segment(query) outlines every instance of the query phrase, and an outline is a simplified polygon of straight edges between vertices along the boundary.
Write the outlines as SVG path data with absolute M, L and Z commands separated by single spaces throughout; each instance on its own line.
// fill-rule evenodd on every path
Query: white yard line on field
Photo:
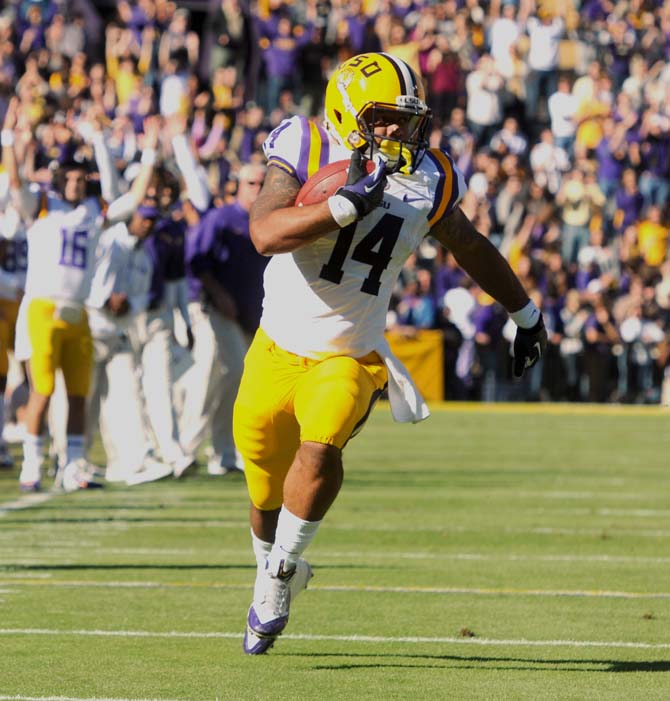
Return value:
M 619 564 L 670 564 L 670 557 L 621 556 L 599 555 L 577 555 L 568 553 L 560 555 L 523 555 L 498 553 L 457 553 L 405 552 L 370 552 L 358 551 L 348 552 L 328 551 L 323 553 L 323 558 L 358 558 L 367 560 L 374 559 L 390 560 L 395 559 L 424 560 L 490 561 L 523 562 L 593 562 Z
M 375 524 L 357 525 L 329 523 L 329 530 L 338 531 L 361 531 L 391 533 L 438 533 L 442 534 L 455 533 L 463 534 L 474 533 L 487 533 L 494 529 L 496 533 L 520 535 L 571 535 L 579 537 L 623 537 L 650 538 L 670 538 L 670 529 L 621 529 L 616 526 L 605 526 L 598 528 L 563 528 L 555 527 L 519 528 L 471 528 L 447 523 L 433 526 L 424 524 L 415 526 L 405 523 L 400 527 Z M 98 530 L 108 534 L 110 530 L 125 531 L 129 530 L 158 528 L 163 529 L 169 524 L 179 524 L 180 529 L 191 528 L 202 529 L 206 528 L 237 529 L 248 531 L 249 526 L 248 522 L 236 522 L 217 520 L 198 521 L 174 518 L 170 520 L 153 521 L 130 521 L 119 519 L 86 524 L 86 530 L 94 534 Z M 52 531 L 57 518 L 46 521 L 34 520 L 21 525 L 27 529 L 44 529 Z M 81 528 L 81 524 L 64 522 L 57 527 L 64 530 L 69 527 Z
M 423 560 L 432 561 L 535 562 L 555 562 L 559 563 L 572 562 L 639 565 L 670 564 L 670 556 L 580 555 L 568 553 L 558 555 L 541 555 L 529 554 L 452 552 L 445 553 L 414 551 L 369 551 L 365 550 L 345 551 L 320 550 L 315 548 L 312 555 L 315 560 L 339 559 L 373 561 L 381 560 L 387 562 L 395 559 L 419 561 Z M 52 551 L 66 550 L 73 548 L 80 553 L 85 548 L 92 548 L 105 554 L 165 556 L 173 555 L 202 557 L 204 553 L 224 559 L 229 562 L 231 558 L 239 558 L 246 562 L 251 562 L 250 550 L 246 548 L 185 548 L 181 549 L 169 548 L 102 548 L 100 544 L 95 542 L 64 545 L 56 542 L 43 542 L 37 546 L 47 552 L 39 552 L 39 561 L 35 557 L 25 562 L 44 564 L 44 558 L 49 556 Z M 26 548 L 23 544 L 10 547 L 0 546 L 2 553 L 8 557 L 13 551 L 25 555 Z M 13 577 L 36 577 L 36 575 L 13 573 Z M 59 552 L 54 552 L 53 557 L 58 558 L 61 565 L 63 554 Z M 7 578 L 9 574 L 1 573 L 0 578 Z M 46 579 L 52 575 L 44 574 L 39 576 Z M 16 559 L 11 562 L 16 565 Z
M 168 699 L 136 699 L 124 698 L 90 697 L 83 698 L 79 697 L 61 696 L 37 696 L 15 695 L 0 695 L 0 701 L 175 701 Z
M 10 502 L 0 503 L 0 517 L 3 517 L 12 512 L 32 507 L 43 503 L 51 499 L 54 495 L 48 492 L 40 493 L 28 494 Z
M 394 586 L 344 585 L 310 585 L 310 591 L 409 594 L 484 596 L 513 596 L 591 598 L 613 598 L 647 600 L 659 600 L 670 599 L 670 592 L 634 592 L 599 590 L 550 590 L 507 588 L 480 588 L 413 586 L 398 587 Z M 28 586 L 32 587 L 146 589 L 207 589 L 236 591 L 249 589 L 249 584 L 231 584 L 211 582 L 166 582 L 144 581 L 111 581 L 103 582 L 72 580 L 25 581 L 13 580 L 5 582 L 0 580 L 0 585 L 15 587 Z
M 471 638 L 451 637 L 397 636 L 337 635 L 287 634 L 281 637 L 285 640 L 328 641 L 374 643 L 401 643 L 456 644 L 490 646 L 577 647 L 622 648 L 665 650 L 670 649 L 670 643 L 654 643 L 623 641 L 545 640 Z M 146 631 L 112 630 L 79 630 L 35 629 L 0 629 L 0 635 L 34 636 L 76 636 L 99 637 L 141 638 L 229 639 L 239 639 L 243 637 L 242 633 L 234 632 Z M 1 700 L 15 697 L 0 697 Z

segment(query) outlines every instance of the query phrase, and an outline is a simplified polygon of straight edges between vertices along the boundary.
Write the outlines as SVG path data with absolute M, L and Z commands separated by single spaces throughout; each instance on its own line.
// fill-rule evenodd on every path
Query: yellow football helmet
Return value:
M 358 55 L 341 64 L 333 74 L 327 84 L 325 100 L 325 125 L 335 140 L 351 149 L 361 149 L 366 157 L 372 158 L 375 151 L 381 152 L 387 162 L 387 171 L 392 172 L 412 173 L 418 166 L 428 146 L 426 135 L 432 114 L 425 103 L 425 92 L 421 81 L 405 62 L 389 54 L 372 52 Z M 375 127 L 396 124 L 397 130 L 391 135 L 375 136 Z

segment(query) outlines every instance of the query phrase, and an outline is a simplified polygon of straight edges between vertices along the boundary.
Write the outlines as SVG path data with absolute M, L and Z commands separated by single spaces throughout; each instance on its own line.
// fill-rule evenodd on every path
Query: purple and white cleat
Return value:
M 264 654 L 272 647 L 276 639 L 283 631 L 288 622 L 290 602 L 305 588 L 313 575 L 311 567 L 307 561 L 299 559 L 294 568 L 287 572 L 283 571 L 283 560 L 280 564 L 279 571 L 274 575 L 266 568 L 257 578 L 254 600 L 248 612 L 247 625 L 243 645 L 244 653 L 252 655 Z

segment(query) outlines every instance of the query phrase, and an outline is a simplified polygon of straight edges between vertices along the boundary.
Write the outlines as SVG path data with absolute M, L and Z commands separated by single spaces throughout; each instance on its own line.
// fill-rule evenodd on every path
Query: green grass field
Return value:
M 345 453 L 345 487 L 308 553 L 316 574 L 309 589 L 294 603 L 288 628 L 267 657 L 247 658 L 240 647 L 254 573 L 248 533 L 246 492 L 242 479 L 195 476 L 184 480 L 70 495 L 49 495 L 31 506 L 19 499 L 15 472 L 0 474 L 0 701 L 12 699 L 297 699 L 670 699 L 670 413 L 653 408 L 446 405 L 417 427 L 394 424 L 386 407 L 380 408 Z

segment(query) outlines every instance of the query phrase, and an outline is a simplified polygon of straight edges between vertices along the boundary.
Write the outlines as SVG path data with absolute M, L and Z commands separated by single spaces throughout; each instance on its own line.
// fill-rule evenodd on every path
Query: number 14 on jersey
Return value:
M 352 260 L 366 264 L 370 266 L 370 272 L 363 282 L 361 288 L 362 292 L 375 296 L 379 294 L 381 283 L 381 275 L 388 266 L 392 258 L 393 249 L 398 239 L 404 220 L 400 217 L 386 212 L 378 223 L 364 236 L 354 249 L 351 256 Z M 329 259 L 322 267 L 319 277 L 335 284 L 340 284 L 344 273 L 343 267 L 352 244 L 358 223 L 354 223 L 340 230 Z

